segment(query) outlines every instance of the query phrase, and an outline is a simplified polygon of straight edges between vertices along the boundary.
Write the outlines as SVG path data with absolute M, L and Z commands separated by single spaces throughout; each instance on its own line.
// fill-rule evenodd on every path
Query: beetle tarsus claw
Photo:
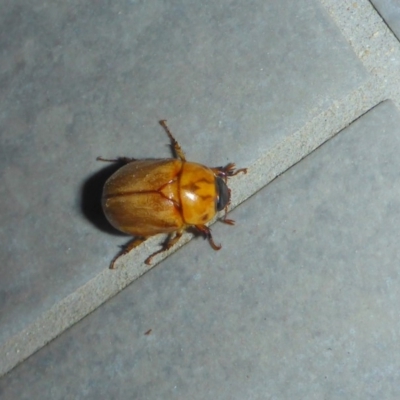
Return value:
M 221 249 L 222 247 L 222 245 L 219 245 L 215 244 L 215 243 L 211 236 L 208 239 L 209 242 L 212 248 L 217 251 Z
M 215 175 L 222 177 L 226 181 L 228 177 L 232 177 L 238 175 L 239 173 L 243 173 L 246 174 L 247 172 L 247 168 L 243 168 L 235 170 L 235 166 L 237 166 L 233 163 L 229 163 L 225 166 L 222 166 L 211 169 L 217 174 Z
M 211 229 L 205 225 L 196 225 L 196 227 L 204 236 L 204 238 L 208 240 L 211 247 L 215 250 L 219 250 L 223 247 L 221 245 L 217 245 L 212 238 Z
M 243 168 L 236 170 L 234 174 L 232 176 L 236 175 L 240 173 L 247 174 L 247 168 Z

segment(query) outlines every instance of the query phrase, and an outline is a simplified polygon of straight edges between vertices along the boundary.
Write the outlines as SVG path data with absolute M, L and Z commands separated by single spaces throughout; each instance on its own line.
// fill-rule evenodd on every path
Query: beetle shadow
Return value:
M 107 179 L 121 167 L 127 163 L 117 159 L 117 161 L 109 163 L 103 168 L 86 179 L 81 186 L 81 200 L 80 207 L 82 212 L 86 219 L 99 229 L 104 232 L 116 235 L 127 236 L 127 235 L 117 230 L 109 223 L 104 214 L 101 203 L 102 193 L 104 185 Z

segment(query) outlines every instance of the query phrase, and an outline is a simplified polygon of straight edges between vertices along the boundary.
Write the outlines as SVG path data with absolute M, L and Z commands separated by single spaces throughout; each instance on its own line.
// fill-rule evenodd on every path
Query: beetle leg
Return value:
M 183 231 L 178 231 L 173 238 L 171 235 L 169 235 L 162 248 L 151 255 L 144 262 L 148 265 L 150 265 L 152 259 L 155 255 L 159 254 L 168 250 L 176 244 L 180 239 L 182 237 Z
M 160 124 L 164 129 L 168 135 L 170 139 L 174 149 L 174 151 L 178 157 L 179 158 L 183 161 L 186 161 L 185 155 L 182 149 L 179 144 L 174 137 L 166 124 L 166 120 L 160 120 L 159 122 Z
M 205 225 L 195 225 L 196 228 L 204 235 L 207 240 L 208 238 L 209 243 L 214 250 L 220 250 L 222 246 L 220 245 L 215 244 L 215 243 L 212 237 L 211 230 L 210 228 Z
M 133 249 L 137 247 L 146 240 L 147 240 L 147 237 L 140 237 L 136 238 L 127 244 L 120 253 L 120 254 L 117 255 L 111 263 L 110 268 L 111 269 L 115 269 L 115 262 L 122 256 L 128 253 Z
M 230 202 L 230 199 L 229 202 L 225 208 L 224 211 L 225 211 L 224 216 L 220 221 L 226 224 L 231 225 L 235 225 L 235 221 L 227 218 L 228 211 L 228 207 Z M 230 188 L 229 190 L 229 196 L 230 194 Z
M 110 162 L 117 162 L 123 164 L 127 164 L 131 162 L 136 161 L 137 159 L 126 157 L 119 157 L 115 159 L 106 159 L 100 156 L 96 158 L 97 161 Z
M 223 177 L 225 178 L 234 176 L 240 173 L 242 173 L 246 174 L 247 172 L 247 168 L 244 168 L 235 170 L 235 165 L 234 163 L 230 163 L 225 166 L 223 166 L 212 168 L 212 171 L 218 176 Z
M 231 225 L 235 225 L 235 221 L 231 219 L 224 218 L 220 220 L 220 221 L 224 223 L 233 226 Z

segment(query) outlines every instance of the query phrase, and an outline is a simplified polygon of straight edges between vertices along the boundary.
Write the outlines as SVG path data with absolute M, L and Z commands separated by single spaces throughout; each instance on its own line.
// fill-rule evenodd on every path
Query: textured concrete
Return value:
M 371 111 L 273 182 L 231 214 L 238 221 L 235 229 L 220 225 L 215 225 L 214 234 L 224 242 L 224 257 L 217 257 L 196 240 L 190 243 L 13 371 L 0 381 L 0 398 L 83 398 L 192 399 L 216 398 L 220 399 L 297 398 L 317 399 L 400 398 L 400 356 L 398 349 L 400 286 L 398 244 L 400 220 L 400 182 L 397 178 L 400 167 L 400 113 L 389 101 Z
M 372 133 L 386 132 L 373 124 L 383 113 L 398 122 L 396 107 L 400 107 L 399 44 L 389 29 L 396 33 L 395 2 L 374 2 L 380 16 L 367 1 L 304 0 L 297 2 L 254 1 L 244 6 L 228 0 L 221 3 L 176 2 L 170 3 L 151 1 L 142 3 L 125 1 L 85 3 L 2 1 L 0 17 L 1 34 L 0 93 L 0 171 L 2 179 L 0 246 L 0 375 L 9 370 L 148 270 L 142 261 L 159 246 L 161 238 L 156 238 L 121 260 L 118 271 L 107 271 L 108 263 L 128 238 L 117 234 L 106 223 L 99 208 L 101 184 L 113 167 L 96 162 L 96 156 L 169 157 L 168 139 L 156 121 L 165 117 L 190 159 L 213 165 L 234 161 L 240 166 L 249 166 L 249 173 L 231 181 L 235 207 L 380 102 L 390 99 L 370 121 Z M 202 240 L 196 240 L 179 252 L 182 264 L 201 270 L 203 260 L 230 265 L 232 252 L 239 257 L 243 250 L 235 229 L 216 224 L 214 229 L 216 240 L 223 243 L 224 249 L 214 254 Z M 275 251 L 286 253 L 286 241 L 280 237 Z M 244 266 L 257 264 L 252 257 L 240 259 Z M 194 255 L 192 248 L 197 248 L 206 259 Z M 73 371 L 76 360 L 71 356 L 69 368 Z M 265 217 L 260 217 L 255 227 L 263 224 Z M 211 268 L 206 278 L 215 279 Z M 347 196 L 347 188 L 343 186 L 342 196 Z M 374 144 L 380 152 L 380 139 Z M 388 239 L 382 230 L 381 241 Z M 283 197 L 291 196 L 289 187 Z M 259 256 L 262 265 L 266 256 Z M 182 244 L 191 238 L 186 235 Z
M 313 1 L 305 0 L 299 4 L 255 1 L 251 7 L 236 5 L 230 1 L 198 5 L 197 1 L 170 4 L 154 1 L 142 3 L 114 2 L 111 9 L 106 1 L 83 5 L 79 3 L 10 2 L 1 14 L 1 26 L 9 28 L 3 47 L 1 114 L 2 150 L 1 164 L 3 187 L 1 223 L 2 292 L 0 344 L 5 342 L 106 269 L 110 260 L 127 239 L 111 234 L 99 210 L 99 189 L 106 173 L 96 173 L 105 166 L 95 161 L 97 156 L 168 157 L 167 138 L 156 122 L 161 118 L 169 118 L 171 127 L 190 157 L 211 165 L 220 165 L 232 160 L 244 166 L 253 163 L 261 154 L 299 128 L 312 116 L 328 105 L 330 98 L 339 98 L 359 85 L 366 77 L 363 68 L 322 8 Z M 33 336 L 44 337 L 40 330 Z M 100 283 L 99 290 L 108 291 Z
M 394 33 L 400 39 L 400 3 L 395 0 L 372 0 L 371 2 Z

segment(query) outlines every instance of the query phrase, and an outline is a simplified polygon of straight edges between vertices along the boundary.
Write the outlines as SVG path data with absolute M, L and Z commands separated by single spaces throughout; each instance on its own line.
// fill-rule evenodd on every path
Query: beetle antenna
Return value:
M 164 120 L 160 120 L 159 122 L 162 127 L 163 127 L 165 131 L 168 135 L 170 139 L 176 156 L 182 160 L 182 161 L 186 161 L 185 155 L 182 149 L 177 141 L 172 134 L 168 127 L 166 123 L 168 121 Z

